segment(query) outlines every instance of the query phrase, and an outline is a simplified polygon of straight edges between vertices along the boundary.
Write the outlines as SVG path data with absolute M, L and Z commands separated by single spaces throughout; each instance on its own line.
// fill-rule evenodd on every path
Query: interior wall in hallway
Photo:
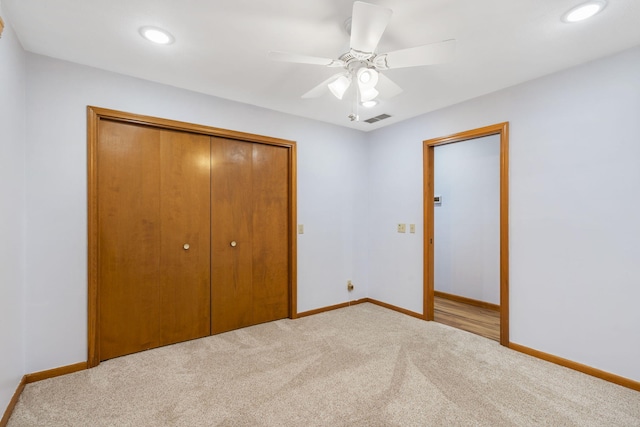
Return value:
M 435 194 L 440 197 L 440 202 L 434 205 L 434 290 L 499 305 L 500 301 L 500 141 L 498 134 L 485 137 L 434 147 L 434 174 Z

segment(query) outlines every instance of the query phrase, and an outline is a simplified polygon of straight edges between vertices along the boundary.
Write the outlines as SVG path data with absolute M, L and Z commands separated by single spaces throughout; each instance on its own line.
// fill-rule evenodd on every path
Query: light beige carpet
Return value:
M 370 304 L 363 304 L 296 320 L 283 320 L 132 355 L 104 362 L 97 368 L 27 385 L 9 422 L 9 426 L 419 426 L 640 426 L 640 393 L 506 349 L 493 341 L 436 323 L 422 321 Z

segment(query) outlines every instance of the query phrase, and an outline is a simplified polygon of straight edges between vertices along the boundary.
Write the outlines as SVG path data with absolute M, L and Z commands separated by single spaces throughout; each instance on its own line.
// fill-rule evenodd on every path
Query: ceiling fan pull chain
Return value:
M 359 88 L 358 84 L 356 84 L 352 86 L 354 86 L 352 108 L 352 112 L 348 116 L 351 122 L 355 121 L 359 121 L 358 108 L 359 92 Z

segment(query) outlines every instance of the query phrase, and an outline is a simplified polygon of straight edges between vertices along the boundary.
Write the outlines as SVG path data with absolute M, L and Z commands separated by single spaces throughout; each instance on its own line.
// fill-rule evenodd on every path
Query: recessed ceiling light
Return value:
M 591 17 L 595 15 L 604 9 L 607 4 L 605 0 L 593 0 L 582 4 L 575 7 L 564 14 L 562 19 L 564 22 L 571 23 L 582 21 Z
M 377 105 L 378 103 L 379 102 L 375 100 L 372 100 L 363 102 L 362 103 L 361 105 L 366 108 L 371 108 Z
M 147 26 L 140 28 L 139 32 L 143 38 L 155 43 L 160 44 L 167 45 L 173 43 L 175 39 L 171 34 L 164 30 L 156 27 Z

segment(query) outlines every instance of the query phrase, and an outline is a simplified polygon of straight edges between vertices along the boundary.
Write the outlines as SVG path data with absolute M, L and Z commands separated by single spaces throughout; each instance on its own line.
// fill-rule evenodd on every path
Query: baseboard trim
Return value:
M 297 313 L 295 319 L 309 316 L 337 309 L 348 307 L 354 305 L 360 304 L 366 302 L 367 298 L 358 300 L 354 300 L 342 303 L 311 310 L 299 313 Z
M 27 382 L 26 375 L 24 375 L 21 379 L 20 383 L 18 385 L 14 394 L 9 402 L 9 403 L 0 422 L 0 427 L 6 427 L 16 405 L 25 386 Z
M 369 303 L 383 307 L 413 317 L 423 320 L 425 320 L 424 315 L 402 308 L 367 297 L 360 299 L 320 308 L 303 312 L 297 314 L 295 318 L 299 318 L 313 315 L 342 308 L 364 303 Z
M 25 387 L 25 385 L 31 383 L 71 373 L 87 369 L 88 365 L 87 362 L 80 362 L 75 364 L 69 365 L 24 375 L 21 380 L 0 421 L 0 427 L 6 427 L 16 405 Z
M 604 371 L 547 353 L 518 344 L 510 342 L 508 346 L 511 349 L 540 359 L 565 367 L 608 381 L 633 390 L 640 391 L 640 382 L 635 381 L 621 376 Z
M 500 310 L 500 306 L 495 304 L 473 299 L 461 296 L 451 294 L 439 291 L 434 291 L 434 296 L 449 300 L 463 303 L 499 312 Z
M 84 370 L 88 368 L 87 362 L 80 362 L 75 364 L 74 364 L 37 372 L 25 375 L 26 381 L 27 384 L 59 376 L 80 371 Z
M 427 320 L 423 314 L 418 313 L 399 307 L 370 298 L 365 298 L 358 301 L 364 302 L 368 302 L 388 309 L 399 312 L 406 315 L 423 320 Z

